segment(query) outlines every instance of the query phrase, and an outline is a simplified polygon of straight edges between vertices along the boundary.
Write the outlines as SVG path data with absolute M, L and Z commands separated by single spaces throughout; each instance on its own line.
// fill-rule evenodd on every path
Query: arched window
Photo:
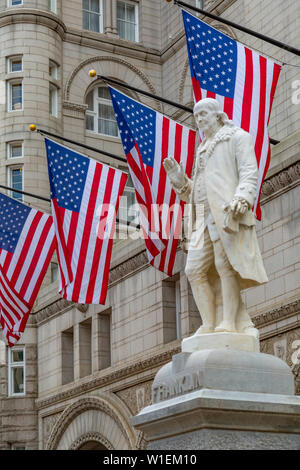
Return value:
M 88 93 L 86 99 L 86 103 L 88 106 L 86 113 L 86 130 L 94 132 L 98 134 L 107 135 L 118 137 L 118 129 L 111 100 L 109 91 L 106 86 L 99 86 Z

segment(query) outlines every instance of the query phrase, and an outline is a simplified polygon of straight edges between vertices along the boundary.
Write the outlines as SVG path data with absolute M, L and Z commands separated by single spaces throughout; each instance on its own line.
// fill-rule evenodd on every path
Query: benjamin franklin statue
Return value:
M 202 319 L 202 325 L 195 334 L 217 332 L 237 332 L 258 335 L 241 299 L 240 290 L 267 282 L 267 277 L 262 261 L 255 230 L 255 219 L 252 209 L 256 195 L 257 179 L 257 165 L 251 135 L 233 124 L 222 110 L 216 100 L 208 98 L 200 101 L 194 106 L 194 115 L 197 126 L 205 136 L 197 150 L 193 179 L 190 180 L 172 156 L 164 160 L 164 167 L 175 191 L 181 199 L 189 203 L 189 213 L 188 224 L 191 232 L 185 271 L 191 285 L 194 298 Z

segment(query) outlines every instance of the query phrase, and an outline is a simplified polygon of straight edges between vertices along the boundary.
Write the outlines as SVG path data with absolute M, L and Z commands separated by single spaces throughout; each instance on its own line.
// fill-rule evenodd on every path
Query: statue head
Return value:
M 225 112 L 223 112 L 221 107 L 219 103 L 216 99 L 208 98 L 199 101 L 195 104 L 193 112 L 196 123 L 198 127 L 204 134 L 213 132 L 224 125 L 233 125 L 232 121 L 229 120 Z

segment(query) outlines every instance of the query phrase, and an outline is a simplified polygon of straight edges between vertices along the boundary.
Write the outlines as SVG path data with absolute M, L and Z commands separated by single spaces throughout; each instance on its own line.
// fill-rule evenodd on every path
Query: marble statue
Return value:
M 257 165 L 251 135 L 233 124 L 222 110 L 217 100 L 209 98 L 199 101 L 194 108 L 194 117 L 199 130 L 205 135 L 197 150 L 193 178 L 189 179 L 182 168 L 172 156 L 164 159 L 164 167 L 175 191 L 181 199 L 189 203 L 188 225 L 191 233 L 189 241 L 185 272 L 190 282 L 194 298 L 202 320 L 202 326 L 197 330 L 196 335 L 217 332 L 244 333 L 258 337 L 258 333 L 245 309 L 240 290 L 267 282 L 267 278 L 259 248 L 255 228 L 255 219 L 252 209 L 256 195 L 257 179 Z

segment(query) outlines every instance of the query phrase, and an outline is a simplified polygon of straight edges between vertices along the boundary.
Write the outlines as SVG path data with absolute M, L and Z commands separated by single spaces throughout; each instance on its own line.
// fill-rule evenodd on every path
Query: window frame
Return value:
M 59 96 L 58 97 L 59 91 L 59 89 L 57 85 L 51 82 L 49 82 L 49 113 L 51 117 L 58 118 Z M 54 94 L 54 100 L 55 98 L 54 105 L 54 111 L 53 108 L 52 92 L 56 92 Z
M 20 3 L 19 3 L 15 5 L 12 4 L 12 1 L 14 0 L 7 0 L 7 6 L 10 7 L 17 7 L 21 5 L 23 5 L 23 0 L 20 0 Z
M 7 168 L 7 176 L 8 186 L 14 189 L 10 190 L 8 195 L 14 199 L 20 202 L 23 202 L 24 200 L 24 196 L 22 193 L 18 193 L 16 194 L 20 194 L 20 198 L 16 198 L 13 196 L 14 190 L 16 188 L 13 188 L 12 183 L 12 171 L 15 170 L 19 169 L 21 170 L 22 180 L 22 188 L 19 190 L 24 191 L 24 177 L 23 164 L 19 165 L 8 165 Z M 17 188 L 18 190 L 20 189 L 18 188 Z
M 117 27 L 119 38 L 130 42 L 139 42 L 139 4 L 133 1 L 129 0 L 117 0 L 117 5 L 118 7 L 118 3 L 122 3 L 126 5 L 130 5 L 134 7 L 135 19 L 134 38 L 134 40 L 129 39 L 121 37 L 119 33 L 118 23 L 119 19 L 117 14 Z M 123 20 L 120 19 L 122 22 Z
M 24 100 L 23 79 L 21 78 L 17 79 L 8 80 L 7 87 L 8 85 L 7 97 L 8 95 L 7 105 L 8 103 L 7 111 L 10 112 L 19 112 L 24 110 Z M 20 109 L 12 109 L 12 86 L 14 85 L 21 85 L 21 105 Z
M 103 0 L 98 0 L 99 2 L 99 13 L 91 10 L 87 10 L 83 8 L 83 0 L 82 3 L 82 29 L 86 31 L 90 31 L 96 33 L 103 34 L 104 30 L 103 17 Z M 93 14 L 97 14 L 99 17 L 99 31 L 93 31 L 93 30 L 89 28 L 89 29 L 84 28 L 83 16 L 84 12 L 88 13 L 88 15 Z M 90 25 L 90 20 L 89 22 L 89 27 Z M 91 1 L 89 0 L 88 0 L 89 2 Z
M 57 262 L 53 261 L 52 260 L 50 264 L 51 278 L 51 283 L 52 283 L 56 282 L 59 278 L 59 267 Z M 54 274 L 55 271 L 55 276 Z
M 13 56 L 7 57 L 7 73 L 10 74 L 14 74 L 23 72 L 23 55 L 15 55 Z M 21 70 L 13 71 L 12 68 L 12 61 L 19 59 L 21 62 Z
M 53 12 L 53 13 L 57 14 L 57 0 L 48 0 L 48 7 L 49 11 Z
M 117 135 L 108 134 L 100 133 L 98 131 L 98 121 L 100 118 L 98 110 L 99 110 L 99 104 L 108 105 L 113 109 L 113 105 L 111 99 L 99 97 L 98 92 L 98 88 L 106 88 L 105 85 L 98 85 L 88 92 L 86 96 L 85 102 L 87 103 L 87 98 L 90 93 L 93 93 L 93 106 L 94 110 L 93 111 L 86 109 L 86 116 L 93 116 L 94 120 L 94 130 L 89 129 L 88 130 L 85 123 L 85 128 L 86 132 L 88 132 L 98 136 L 103 136 L 111 138 L 119 139 L 120 137 L 119 130 L 116 122 Z
M 10 160 L 14 160 L 20 158 L 24 158 L 24 141 L 9 141 L 11 142 L 7 142 L 7 159 Z M 21 155 L 16 157 L 13 157 L 12 154 L 12 148 L 17 146 L 17 144 L 20 144 L 22 150 L 21 151 Z
M 26 350 L 25 346 L 17 346 L 12 348 L 8 348 L 8 396 L 11 397 L 22 397 L 26 395 Z M 17 368 L 21 368 L 19 367 L 23 367 L 23 377 L 24 379 L 23 384 L 24 388 L 23 392 L 19 393 L 17 393 L 13 392 L 13 382 L 12 373 L 13 369 Z M 17 362 L 13 362 L 13 355 L 12 353 L 18 351 L 23 351 L 23 361 Z
M 58 80 L 59 76 L 59 65 L 54 60 L 50 59 L 49 60 L 49 75 L 50 79 L 54 80 Z M 50 73 L 50 67 L 52 67 L 54 71 L 54 73 Z

